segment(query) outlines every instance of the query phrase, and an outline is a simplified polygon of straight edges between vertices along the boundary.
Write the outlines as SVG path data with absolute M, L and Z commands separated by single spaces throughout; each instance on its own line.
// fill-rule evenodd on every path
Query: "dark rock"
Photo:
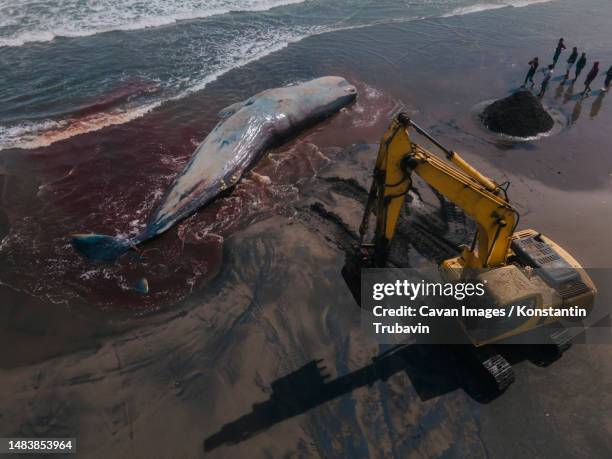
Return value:
M 486 127 L 492 131 L 516 137 L 530 137 L 551 130 L 554 124 L 554 120 L 546 111 L 538 98 L 528 91 L 519 91 L 506 98 L 498 100 L 487 106 L 481 115 L 481 118 Z

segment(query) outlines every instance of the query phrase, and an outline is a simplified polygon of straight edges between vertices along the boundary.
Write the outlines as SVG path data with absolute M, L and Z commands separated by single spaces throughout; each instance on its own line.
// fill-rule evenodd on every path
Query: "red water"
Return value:
M 201 105 L 189 99 L 168 108 L 162 107 L 135 121 L 83 134 L 68 131 L 82 120 L 98 116 L 99 111 L 87 110 L 64 130 L 55 134 L 60 140 L 46 147 L 19 152 L 11 163 L 3 206 L 10 220 L 11 230 L 1 243 L 0 281 L 49 302 L 71 304 L 83 300 L 96 308 L 125 309 L 152 311 L 182 300 L 208 283 L 221 269 L 224 239 L 255 221 L 273 214 L 292 215 L 302 187 L 343 148 L 356 141 L 376 141 L 397 105 L 381 92 L 356 82 L 360 94 L 357 102 L 333 118 L 306 132 L 281 147 L 269 152 L 251 172 L 245 175 L 236 188 L 155 240 L 142 245 L 141 251 L 128 253 L 116 264 L 93 264 L 77 255 L 70 244 L 70 234 L 86 232 L 132 235 L 140 231 L 177 173 L 181 171 L 197 145 L 214 125 L 214 113 L 201 113 Z M 150 290 L 148 294 L 137 293 L 136 284 L 146 277 Z M 105 100 L 116 100 L 115 94 Z M 108 111 L 108 103 L 102 109 Z

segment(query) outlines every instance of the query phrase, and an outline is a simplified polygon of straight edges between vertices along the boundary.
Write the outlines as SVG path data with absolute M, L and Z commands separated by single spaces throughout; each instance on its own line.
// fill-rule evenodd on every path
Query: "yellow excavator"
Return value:
M 458 256 L 443 261 L 439 267 L 441 277 L 448 282 L 475 280 L 485 283 L 488 295 L 498 307 L 510 307 L 517 304 L 528 305 L 532 308 L 569 308 L 577 305 L 588 310 L 592 308 L 597 290 L 591 279 L 578 262 L 565 250 L 545 235 L 531 229 L 516 231 L 520 215 L 510 204 L 507 194 L 507 187 L 501 186 L 475 169 L 457 153 L 446 148 L 404 114 L 400 113 L 393 120 L 381 140 L 373 176 L 373 180 L 360 229 L 360 240 L 357 257 L 360 268 L 385 267 L 406 195 L 412 186 L 412 175 L 416 175 L 475 221 L 477 230 L 472 246 L 463 246 Z M 463 319 L 458 320 L 473 348 L 483 350 L 541 327 L 555 330 L 549 335 L 553 343 L 562 350 L 569 346 L 570 338 L 562 327 L 551 327 L 559 318 L 534 316 L 521 321 L 513 320 L 490 328 L 483 334 L 480 326 Z M 503 391 L 514 379 L 510 364 L 497 352 L 481 352 L 479 360 Z M 411 128 L 428 140 L 445 154 L 446 161 L 411 140 L 409 132 Z M 372 240 L 368 241 L 370 221 L 374 216 L 376 223 Z

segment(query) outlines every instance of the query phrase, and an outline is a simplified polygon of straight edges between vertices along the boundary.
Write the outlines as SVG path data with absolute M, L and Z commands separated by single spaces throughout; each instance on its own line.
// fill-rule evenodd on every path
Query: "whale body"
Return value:
M 143 231 L 134 237 L 116 237 L 98 234 L 78 234 L 72 236 L 72 243 L 77 252 L 94 261 L 113 262 L 126 252 L 142 243 L 159 235 L 210 202 L 221 193 L 237 184 L 243 174 L 259 160 L 265 151 L 317 122 L 334 114 L 354 100 L 357 93 L 356 88 L 340 77 L 329 76 L 290 86 L 265 90 L 244 101 L 236 103 L 222 110 L 219 114 L 222 119 L 198 147 L 183 170 L 177 177 L 148 221 Z

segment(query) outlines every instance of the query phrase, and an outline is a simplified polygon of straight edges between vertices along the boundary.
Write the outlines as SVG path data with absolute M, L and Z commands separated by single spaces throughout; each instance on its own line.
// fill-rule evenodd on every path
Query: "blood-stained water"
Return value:
M 253 170 L 245 175 L 236 187 L 159 237 L 128 253 L 115 264 L 97 264 L 81 258 L 70 245 L 71 234 L 92 232 L 113 235 L 135 235 L 144 228 L 150 215 L 175 177 L 182 169 L 199 143 L 216 122 L 213 109 L 192 117 L 185 117 L 185 111 L 196 112 L 197 97 L 189 105 L 158 110 L 129 123 L 83 133 L 73 128 L 114 110 L 115 104 L 154 90 L 154 86 L 140 82 L 117 88 L 117 92 L 85 105 L 64 128 L 53 131 L 54 141 L 32 150 L 9 152 L 5 157 L 3 208 L 7 221 L 7 232 L 0 246 L 0 278 L 3 283 L 55 304 L 81 302 L 103 309 L 130 309 L 142 312 L 154 311 L 182 300 L 208 283 L 222 268 L 224 239 L 258 221 L 275 214 L 293 217 L 302 186 L 324 166 L 334 161 L 335 155 L 355 141 L 375 137 L 398 105 L 381 92 L 358 82 L 359 100 L 331 119 L 299 135 L 285 144 L 267 153 Z

